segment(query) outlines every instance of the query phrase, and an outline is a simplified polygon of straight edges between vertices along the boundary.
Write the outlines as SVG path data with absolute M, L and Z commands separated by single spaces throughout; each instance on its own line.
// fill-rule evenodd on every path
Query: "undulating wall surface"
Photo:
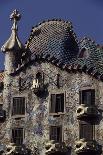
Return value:
M 96 95 L 95 102 L 98 108 L 102 111 L 103 109 L 103 84 L 102 82 L 92 78 L 92 77 L 83 73 L 68 73 L 64 70 L 62 70 L 59 68 L 49 63 L 35 63 L 35 64 L 26 69 L 25 71 L 20 73 L 20 75 L 16 75 L 15 77 L 6 77 L 9 81 L 5 80 L 4 98 L 4 109 L 6 109 L 7 113 L 7 121 L 2 124 L 2 128 L 4 128 L 1 132 L 1 136 L 3 136 L 2 140 L 0 139 L 1 144 L 2 143 L 9 143 L 11 140 L 11 129 L 17 127 L 23 127 L 25 131 L 25 135 L 24 144 L 32 150 L 32 152 L 36 152 L 41 155 L 45 154 L 45 143 L 49 141 L 49 130 L 50 126 L 55 125 L 61 125 L 62 127 L 62 139 L 66 144 L 67 146 L 73 148 L 71 149 L 72 153 L 70 154 L 75 155 L 74 147 L 75 143 L 79 138 L 79 125 L 76 113 L 77 108 L 79 104 L 79 91 L 83 88 L 88 89 L 86 88 L 91 88 L 95 89 Z M 65 108 L 64 113 L 57 117 L 52 116 L 49 111 L 50 101 L 50 94 L 55 92 L 58 93 L 60 92 L 65 94 Z M 22 96 L 26 98 L 26 113 L 25 118 L 17 119 L 13 118 L 11 114 L 12 98 L 18 96 Z M 31 88 L 32 86 L 33 80 L 38 72 L 44 73 L 43 74 L 44 80 L 44 84 L 47 90 L 45 94 L 40 96 L 35 95 Z M 103 120 L 102 120 L 96 125 L 95 126 L 95 137 L 98 142 L 103 146 Z M 60 88 L 58 88 L 56 84 L 57 78 L 57 74 L 60 74 Z M 21 77 L 22 88 L 23 89 L 19 91 L 19 77 Z M 7 86 L 6 84 L 8 84 L 8 88 Z

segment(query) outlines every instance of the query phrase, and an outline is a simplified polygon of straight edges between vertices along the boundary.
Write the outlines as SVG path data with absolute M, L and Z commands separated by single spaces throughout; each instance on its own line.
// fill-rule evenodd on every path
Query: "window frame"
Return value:
M 87 141 L 95 140 L 95 125 L 89 122 L 85 122 L 85 121 L 79 121 L 79 139 L 82 139 L 85 138 Z M 90 136 L 87 137 L 87 138 L 84 135 L 88 135 L 88 133 L 90 133 L 90 130 L 92 130 L 92 138 L 90 138 Z M 87 127 L 85 127 L 86 126 L 90 125 L 93 128 L 89 130 L 89 132 L 88 132 Z M 83 125 L 84 125 L 84 128 L 83 128 Z M 85 132 L 86 134 L 84 134 Z M 82 131 L 81 130 L 82 130 Z M 87 132 L 87 133 L 86 133 Z
M 58 115 L 65 114 L 65 110 L 66 98 L 66 92 L 62 91 L 56 92 L 58 91 L 52 91 L 51 93 L 50 91 L 49 98 L 49 114 L 52 115 Z M 62 113 L 62 111 L 60 112 L 52 112 L 51 109 L 51 96 L 52 94 L 56 95 L 60 94 L 64 94 L 64 108 Z
M 58 143 L 62 142 L 63 140 L 63 129 L 62 125 L 51 125 L 49 128 L 49 140 L 53 140 Z M 51 132 L 52 129 L 50 128 L 60 128 L 60 134 L 59 132 L 60 136 L 60 137 L 59 141 L 55 140 L 56 139 L 51 139 L 51 135 L 52 137 Z M 57 134 L 57 131 L 56 132 Z M 57 135 L 56 136 L 57 138 Z
M 18 145 L 22 145 L 24 143 L 25 135 L 25 131 L 23 127 L 14 127 L 13 129 L 12 127 L 11 134 L 11 142 L 15 143 L 17 146 Z M 13 130 L 19 130 L 22 129 L 22 143 L 20 144 L 18 144 L 13 141 L 15 140 L 12 140 L 17 138 L 18 137 L 14 138 L 16 137 L 13 138 Z
M 11 105 L 10 116 L 13 118 L 24 118 L 26 116 L 27 102 L 27 97 L 24 95 L 16 95 L 18 96 L 13 96 L 11 99 Z M 18 97 L 23 98 L 21 97 L 25 98 L 25 114 L 12 114 L 13 110 L 13 98 L 20 98 Z
M 95 93 L 95 89 L 93 88 L 87 88 L 83 89 L 80 89 L 79 92 L 79 105 L 84 104 L 86 106 L 95 106 L 95 99 L 96 94 Z M 91 96 L 91 104 L 85 103 L 87 104 L 83 103 L 83 90 L 85 92 L 89 90 L 90 92 L 90 89 L 92 93 L 94 91 L 94 100 L 93 98 L 93 96 Z M 92 101 L 93 99 L 94 101 L 92 104 Z

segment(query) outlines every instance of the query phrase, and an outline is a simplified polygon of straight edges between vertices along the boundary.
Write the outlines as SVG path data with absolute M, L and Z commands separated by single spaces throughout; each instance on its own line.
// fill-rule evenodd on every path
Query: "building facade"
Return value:
M 90 39 L 84 38 L 80 41 L 78 41 L 70 22 L 56 19 L 46 21 L 34 27 L 28 40 L 25 45 L 22 44 L 17 34 L 18 30 L 17 23 L 20 19 L 20 15 L 17 10 L 14 10 L 10 17 L 13 22 L 11 35 L 7 42 L 2 46 L 2 50 L 5 54 L 5 69 L 3 75 L 3 89 L 2 105 L 0 112 L 0 121 L 2 116 L 0 134 L 1 154 L 9 155 L 21 154 L 44 155 L 103 155 L 102 151 L 103 145 L 103 120 L 102 116 L 103 108 L 103 49 L 100 45 L 98 45 Z

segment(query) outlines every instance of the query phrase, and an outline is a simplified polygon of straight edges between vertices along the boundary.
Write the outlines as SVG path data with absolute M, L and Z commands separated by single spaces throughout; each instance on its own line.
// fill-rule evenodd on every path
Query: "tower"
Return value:
M 3 53 L 4 51 L 5 55 L 5 72 L 8 74 L 12 73 L 18 66 L 21 62 L 21 60 L 22 52 L 24 51 L 24 47 L 20 40 L 19 41 L 18 34 L 18 29 L 17 22 L 20 20 L 21 16 L 17 10 L 14 10 L 12 14 L 10 16 L 10 20 L 14 21 L 13 22 L 13 25 L 11 29 L 12 32 L 10 37 L 2 47 L 1 49 Z
M 6 126 L 10 127 L 10 113 L 11 97 L 11 89 L 12 81 L 12 77 L 11 73 L 13 73 L 16 69 L 17 68 L 18 68 L 21 63 L 21 58 L 23 50 L 24 52 L 24 47 L 22 43 L 20 41 L 18 37 L 18 29 L 17 22 L 20 20 L 21 16 L 17 10 L 14 10 L 12 14 L 10 16 L 10 20 L 14 21 L 13 22 L 13 25 L 11 29 L 11 35 L 10 37 L 2 47 L 1 50 L 5 55 L 5 61 L 4 66 L 5 64 L 4 73 L 4 83 L 3 100 L 3 108 L 6 112 L 6 121 L 1 125 L 5 128 L 6 128 Z M 5 130 L 5 132 L 3 132 L 3 136 L 2 134 L 4 140 L 2 141 L 6 142 L 9 141 L 10 137 L 7 131 Z

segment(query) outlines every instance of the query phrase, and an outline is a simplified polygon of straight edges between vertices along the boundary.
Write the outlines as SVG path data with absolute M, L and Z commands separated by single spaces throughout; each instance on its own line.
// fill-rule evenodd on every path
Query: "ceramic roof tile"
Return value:
M 93 41 L 89 38 L 84 38 L 79 42 L 78 42 L 75 34 L 73 31 L 71 23 L 61 20 L 49 20 L 49 21 L 41 23 L 33 28 L 31 32 L 31 34 L 25 46 L 30 52 L 31 60 L 36 60 L 35 58 L 39 57 L 37 56 L 41 57 L 46 60 L 52 62 L 57 62 L 57 64 L 55 63 L 58 67 L 60 63 L 61 64 L 62 64 L 63 69 L 73 70 L 77 70 L 79 69 L 83 71 L 84 70 L 88 71 L 86 72 L 92 72 L 89 74 L 94 75 L 98 75 L 98 79 L 103 73 L 103 47 L 98 45 Z M 83 49 L 84 49 L 84 53 L 82 53 L 82 57 L 80 56 Z
M 27 44 L 27 45 L 29 48 L 30 49 L 32 58 L 36 55 L 35 54 L 39 55 L 43 54 L 41 55 L 50 54 L 48 55 L 53 56 L 58 59 L 62 63 L 69 63 L 70 60 L 77 56 L 78 52 L 78 45 L 76 41 L 75 34 L 73 32 L 71 24 L 69 22 L 65 22 L 61 20 L 53 20 L 46 22 L 45 22 L 40 25 L 39 26 L 35 28 L 35 27 L 33 28 L 31 36 L 29 40 L 30 40 Z

